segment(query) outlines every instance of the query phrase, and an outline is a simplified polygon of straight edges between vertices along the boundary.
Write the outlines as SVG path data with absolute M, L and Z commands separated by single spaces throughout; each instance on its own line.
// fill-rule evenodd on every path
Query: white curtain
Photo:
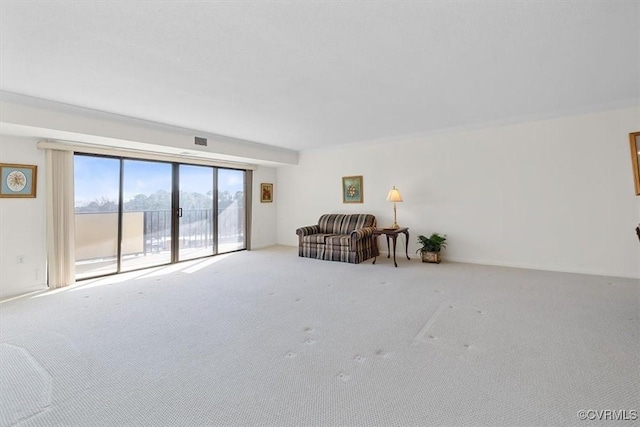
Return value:
M 75 283 L 75 229 L 74 206 L 74 185 L 73 152 L 50 149 L 46 149 L 46 172 L 47 178 L 46 182 L 47 226 L 47 250 L 48 284 L 50 289 L 60 288 Z

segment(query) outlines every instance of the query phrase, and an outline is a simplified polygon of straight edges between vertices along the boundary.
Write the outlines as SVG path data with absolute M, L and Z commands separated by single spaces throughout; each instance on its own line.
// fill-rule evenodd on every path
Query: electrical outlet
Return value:
M 18 256 L 17 257 L 17 263 L 19 264 L 23 264 L 24 262 L 24 257 L 25 259 L 24 255 L 20 255 Z

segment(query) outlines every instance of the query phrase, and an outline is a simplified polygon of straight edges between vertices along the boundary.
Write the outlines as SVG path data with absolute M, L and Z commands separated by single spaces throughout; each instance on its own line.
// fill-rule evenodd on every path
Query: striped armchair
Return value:
M 325 214 L 320 217 L 317 225 L 302 227 L 296 230 L 299 242 L 299 256 L 334 261 L 353 263 L 358 263 L 379 255 L 376 239 L 373 234 L 376 227 L 376 217 L 370 214 Z

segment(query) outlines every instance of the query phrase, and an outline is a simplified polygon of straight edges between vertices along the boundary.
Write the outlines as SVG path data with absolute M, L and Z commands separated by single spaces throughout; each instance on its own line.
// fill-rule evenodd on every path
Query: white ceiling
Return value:
M 299 150 L 328 145 L 427 134 L 448 129 L 469 127 L 640 103 L 640 2 L 636 1 L 367 1 L 242 1 L 0 1 L 0 90 L 231 137 Z

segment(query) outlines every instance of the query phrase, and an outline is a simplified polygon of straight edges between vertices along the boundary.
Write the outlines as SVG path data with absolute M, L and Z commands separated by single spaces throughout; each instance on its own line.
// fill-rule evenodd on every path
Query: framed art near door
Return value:
M 37 166 L 33 165 L 11 164 L 0 163 L 0 198 L 36 198 Z
M 640 195 L 640 132 L 630 133 L 630 145 L 634 178 L 635 188 L 636 195 Z
M 261 202 L 264 203 L 272 203 L 273 201 L 273 184 L 271 183 L 261 183 Z

